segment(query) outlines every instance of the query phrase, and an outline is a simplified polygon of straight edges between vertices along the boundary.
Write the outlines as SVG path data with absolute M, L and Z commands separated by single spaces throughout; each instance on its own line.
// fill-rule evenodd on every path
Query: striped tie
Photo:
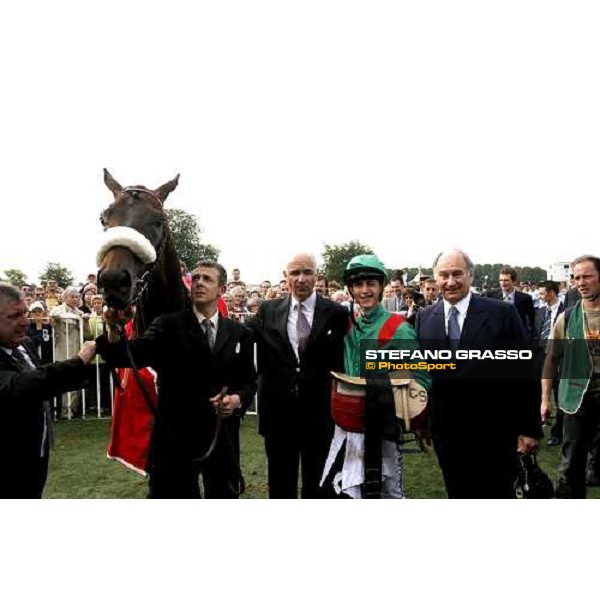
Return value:
M 545 350 L 547 346 L 552 326 L 552 309 L 548 306 L 545 314 L 540 336 L 540 346 Z
M 298 353 L 302 352 L 304 349 L 310 333 L 310 326 L 304 311 L 305 311 L 306 307 L 300 302 L 297 306 L 298 311 L 297 328 L 298 349 Z
M 206 318 L 203 321 L 203 325 L 207 340 L 209 346 L 212 352 L 214 348 L 215 341 L 214 332 L 214 327 L 212 321 Z

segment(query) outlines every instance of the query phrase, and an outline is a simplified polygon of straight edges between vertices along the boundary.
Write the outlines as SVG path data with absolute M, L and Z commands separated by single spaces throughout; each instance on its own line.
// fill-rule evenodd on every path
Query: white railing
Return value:
M 63 394 L 62 398 L 55 397 L 53 401 L 55 419 L 60 416 L 72 420 L 77 412 L 77 400 L 80 399 L 80 415 L 82 419 L 91 418 L 100 419 L 110 417 L 114 412 L 115 392 L 113 373 L 103 374 L 99 357 L 94 358 L 96 370 L 95 382 L 91 385 L 95 387 L 95 407 L 88 407 L 90 397 L 89 392 L 90 388 L 85 388 Z M 76 357 L 84 340 L 84 328 L 83 319 L 72 313 L 65 313 L 65 317 L 61 316 L 50 318 L 52 349 L 52 361 L 56 362 L 70 358 Z M 104 414 L 102 403 L 107 398 L 101 394 L 106 393 L 106 381 L 103 387 L 102 377 L 108 377 L 108 394 L 110 401 L 110 409 L 109 414 Z M 257 399 L 256 395 L 246 414 L 257 415 Z M 90 331 L 90 338 L 94 339 L 103 333 L 96 323 L 95 331 Z M 53 323 L 65 328 L 61 335 L 56 335 Z M 254 344 L 254 362 L 256 367 L 257 354 L 256 344 Z M 42 359 L 41 345 L 38 350 L 40 359 Z M 77 328 L 77 335 L 73 335 L 73 328 Z M 72 338 L 78 339 L 78 343 L 74 345 Z M 61 405 L 66 398 L 66 407 Z M 48 325 L 48 320 L 44 320 L 44 324 Z M 64 336 L 64 340 L 56 339 Z M 61 340 L 63 345 L 61 350 L 60 344 Z

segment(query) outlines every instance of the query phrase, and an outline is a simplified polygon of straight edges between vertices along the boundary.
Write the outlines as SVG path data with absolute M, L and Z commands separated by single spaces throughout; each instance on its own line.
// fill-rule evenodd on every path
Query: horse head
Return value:
M 156 267 L 164 258 L 165 250 L 170 244 L 170 239 L 167 218 L 163 208 L 164 202 L 169 194 L 177 187 L 179 175 L 153 191 L 141 185 L 122 187 L 105 168 L 103 180 L 114 196 L 114 201 L 101 215 L 101 222 L 104 228 L 103 240 L 97 254 L 98 282 L 103 291 L 106 303 L 111 307 L 122 310 L 136 302 L 145 288 Z

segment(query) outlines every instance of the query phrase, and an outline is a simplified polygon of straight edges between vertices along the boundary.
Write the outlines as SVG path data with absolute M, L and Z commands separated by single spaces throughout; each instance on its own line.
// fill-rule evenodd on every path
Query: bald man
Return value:
M 526 379 L 528 364 L 519 360 L 456 360 L 457 369 L 446 376 L 440 371 L 431 371 L 433 383 L 430 394 L 430 406 L 434 447 L 444 477 L 448 498 L 514 498 L 516 452 L 528 453 L 536 451 L 541 431 L 541 421 L 535 410 L 537 395 L 533 379 Z M 469 350 L 528 350 L 529 346 L 525 330 L 513 304 L 494 299 L 480 297 L 471 293 L 475 265 L 463 250 L 450 250 L 439 255 L 434 264 L 434 275 L 443 300 L 418 311 L 415 326 L 422 350 L 450 350 L 454 352 Z
M 319 484 L 333 431 L 333 423 L 330 412 L 331 370 L 341 370 L 343 365 L 343 338 L 348 328 L 349 316 L 347 309 L 315 293 L 314 289 L 317 277 L 316 261 L 312 255 L 301 253 L 290 259 L 286 268 L 289 297 L 262 302 L 252 326 L 257 339 L 259 386 L 258 397 L 259 431 L 264 438 L 268 462 L 269 498 L 297 498 L 299 467 L 302 474 L 302 498 L 319 498 Z

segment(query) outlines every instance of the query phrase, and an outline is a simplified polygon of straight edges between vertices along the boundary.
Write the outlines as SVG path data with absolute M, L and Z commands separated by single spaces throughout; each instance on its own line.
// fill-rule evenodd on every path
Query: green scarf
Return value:
M 575 414 L 579 409 L 593 373 L 593 365 L 586 339 L 583 314 L 582 301 L 580 300 L 575 306 L 570 316 L 565 334 L 558 398 L 558 405 L 560 409 L 569 414 Z

